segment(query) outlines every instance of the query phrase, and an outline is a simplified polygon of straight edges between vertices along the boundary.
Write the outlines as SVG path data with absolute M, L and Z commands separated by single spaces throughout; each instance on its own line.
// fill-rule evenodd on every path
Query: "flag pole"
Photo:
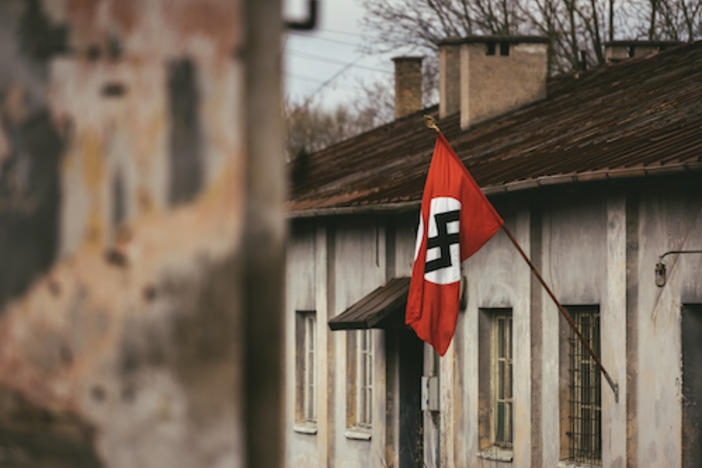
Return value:
M 440 130 L 435 121 L 434 117 L 428 114 L 424 114 L 426 115 L 423 115 L 424 122 L 427 127 L 433 129 L 438 133 L 440 133 Z
M 587 350 L 592 358 L 600 369 L 606 380 L 614 393 L 615 403 L 618 402 L 618 385 L 612 379 L 588 343 L 579 331 L 568 314 L 560 303 L 544 280 L 539 272 L 517 242 L 512 234 L 503 223 L 502 228 L 508 237 L 517 249 L 529 266 L 531 270 L 553 301 L 576 335 Z
M 615 402 L 618 402 L 618 385 L 612 379 L 588 343 L 579 331 L 568 314 L 560 303 L 544 280 L 539 272 L 517 242 L 513 235 L 503 223 L 502 228 L 508 237 L 517 249 L 529 266 L 531 270 L 556 305 L 558 309 L 597 365 L 614 393 Z M 434 129 L 437 133 L 441 133 L 439 128 L 436 123 L 434 117 L 428 114 L 423 115 L 425 125 L 429 128 Z

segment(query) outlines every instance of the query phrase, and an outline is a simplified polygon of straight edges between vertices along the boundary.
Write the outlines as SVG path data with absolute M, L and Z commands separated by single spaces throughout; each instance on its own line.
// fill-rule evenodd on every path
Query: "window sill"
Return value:
M 601 467 L 601 464 L 582 463 L 568 460 L 560 460 L 558 464 L 558 468 L 597 468 Z
M 353 427 L 348 429 L 344 432 L 344 436 L 348 439 L 355 440 L 362 440 L 367 441 L 371 439 L 371 431 L 367 428 L 357 427 Z
M 487 460 L 498 461 L 511 462 L 513 459 L 513 450 L 494 446 L 486 449 L 477 453 L 478 458 Z
M 293 424 L 293 431 L 297 433 L 304 434 L 313 435 L 317 434 L 317 427 L 316 423 L 308 422 L 301 422 Z

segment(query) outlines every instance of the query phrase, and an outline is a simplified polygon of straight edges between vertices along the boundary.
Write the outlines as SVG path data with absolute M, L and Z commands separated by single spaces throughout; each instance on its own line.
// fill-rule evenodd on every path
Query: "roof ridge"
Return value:
M 620 171 L 638 177 L 647 177 L 664 169 L 684 168 L 688 171 L 702 171 L 702 109 L 698 104 L 702 99 L 702 40 L 667 49 L 655 55 L 631 59 L 615 64 L 601 66 L 578 78 L 570 77 L 559 84 L 558 91 L 539 100 L 462 130 L 458 112 L 437 122 L 461 159 L 468 163 L 475 179 L 482 187 L 527 187 L 517 182 L 525 180 L 556 180 L 561 174 L 607 173 Z M 433 142 L 432 132 L 424 132 L 420 114 L 438 112 L 437 106 L 429 106 L 419 111 L 370 130 L 314 153 L 304 180 L 292 187 L 290 209 L 338 208 L 361 205 L 370 206 L 417 198 L 421 193 Z M 643 167 L 643 171 L 625 171 L 632 166 Z M 676 127 L 690 130 L 677 132 Z

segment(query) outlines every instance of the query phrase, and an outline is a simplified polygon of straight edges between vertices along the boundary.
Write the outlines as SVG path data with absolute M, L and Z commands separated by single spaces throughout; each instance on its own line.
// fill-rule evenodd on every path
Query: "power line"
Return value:
M 345 71 L 352 66 L 360 59 L 360 57 L 355 60 L 347 64 L 339 70 L 333 75 L 324 82 L 316 89 L 311 93 L 310 98 L 320 92 L 323 88 L 327 86 L 331 83 L 337 78 Z
M 325 82 L 326 80 L 309 76 L 299 74 L 289 73 L 285 73 L 286 78 L 290 78 L 295 79 L 306 81 L 312 83 L 316 83 L 320 84 Z M 351 90 L 356 88 L 352 86 L 340 84 L 336 84 L 335 86 Z
M 325 82 L 324 81 L 323 79 L 316 78 L 298 74 L 289 73 L 285 73 L 286 77 L 287 77 L 304 80 L 312 82 L 321 83 Z
M 349 68 L 355 65 L 355 63 L 362 57 L 358 57 L 358 58 L 342 67 L 333 75 L 327 79 L 323 81 L 320 85 L 311 92 L 301 105 L 301 109 L 309 105 L 313 99 L 317 96 L 320 91 L 330 84 L 340 76 L 344 72 Z
M 336 34 L 340 34 L 357 37 L 363 37 L 363 35 L 362 34 L 345 31 L 332 29 L 319 29 L 319 31 L 323 32 L 327 32 Z
M 356 47 L 357 47 L 361 44 L 353 43 L 336 39 L 327 38 L 306 33 L 298 31 L 292 31 L 290 30 L 286 33 L 298 36 L 303 37 L 325 41 L 333 43 L 341 44 Z
M 314 54 L 310 54 L 305 52 L 288 49 L 288 52 L 298 56 L 308 58 L 314 60 L 336 64 L 345 65 L 348 63 L 342 61 L 319 55 Z M 356 64 L 354 67 L 357 68 L 389 74 L 393 74 L 394 73 L 386 69 L 383 69 Z

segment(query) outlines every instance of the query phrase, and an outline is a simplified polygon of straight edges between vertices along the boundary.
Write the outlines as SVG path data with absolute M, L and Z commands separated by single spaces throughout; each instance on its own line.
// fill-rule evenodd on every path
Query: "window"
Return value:
M 481 309 L 479 317 L 479 334 L 481 338 L 479 344 L 479 442 L 481 457 L 501 460 L 505 457 L 511 458 L 511 451 L 513 439 L 513 428 L 512 339 L 512 309 L 501 308 L 499 309 Z
M 364 427 L 370 427 L 372 423 L 372 401 L 373 379 L 373 347 L 371 330 L 359 330 L 358 365 L 358 399 L 357 426 Z
M 347 380 L 348 384 L 347 403 L 347 426 L 346 437 L 354 439 L 369 440 L 373 419 L 373 375 L 374 357 L 373 332 L 369 329 L 348 332 L 347 338 Z
M 498 312 L 493 318 L 493 335 L 492 339 L 493 351 L 493 368 L 492 372 L 494 384 L 493 389 L 493 440 L 495 445 L 506 447 L 512 447 L 512 407 L 512 320 L 510 312 Z
M 571 329 L 569 340 L 569 407 L 568 458 L 574 462 L 597 464 L 601 463 L 601 397 L 600 370 L 585 347 Z M 599 356 L 600 350 L 599 307 L 569 307 L 568 311 L 577 328 L 593 351 Z
M 315 424 L 317 419 L 316 394 L 316 311 L 296 311 L 296 318 L 296 422 L 301 423 Z

